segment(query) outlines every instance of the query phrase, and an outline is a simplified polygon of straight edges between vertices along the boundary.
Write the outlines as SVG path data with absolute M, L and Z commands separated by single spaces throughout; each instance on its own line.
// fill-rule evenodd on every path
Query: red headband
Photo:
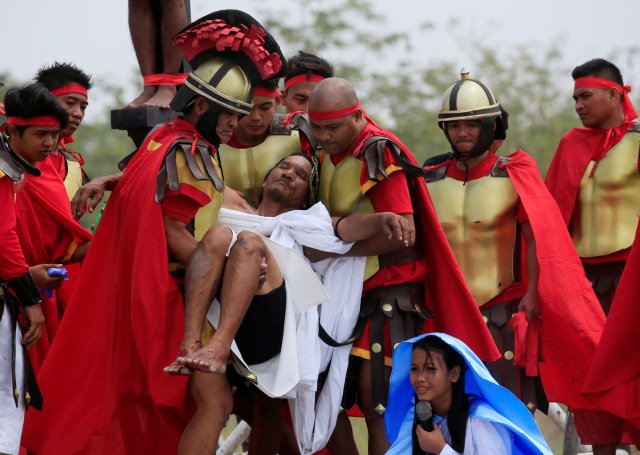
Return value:
M 270 90 L 264 87 L 260 86 L 254 88 L 254 96 L 262 96 L 266 97 L 275 98 L 277 97 L 279 93 L 277 88 L 273 89 L 275 90 Z
M 11 116 L 7 117 L 7 123 L 17 126 L 31 126 L 54 127 L 58 127 L 62 124 L 56 116 L 43 115 L 41 116 L 36 116 L 27 118 L 21 117 L 17 117 Z
M 301 74 L 294 76 L 290 78 L 285 81 L 285 90 L 289 89 L 292 86 L 302 82 L 308 82 L 306 81 L 318 83 L 326 78 L 322 76 L 317 74 L 309 74 L 311 75 L 306 74 Z
M 632 120 L 637 118 L 637 114 L 627 94 L 631 91 L 631 86 L 625 86 L 623 87 L 615 82 L 607 79 L 595 77 L 581 77 L 576 79 L 574 88 L 601 88 L 605 89 L 610 88 L 614 89 L 623 96 L 622 107 L 626 120 Z
M 359 102 L 357 102 L 353 105 L 339 110 L 329 111 L 313 111 L 309 110 L 308 114 L 310 120 L 320 120 L 318 121 L 335 119 L 346 116 L 362 108 Z
M 72 93 L 83 94 L 86 98 L 88 95 L 86 87 L 76 83 L 65 85 L 56 89 L 50 91 L 55 96 L 60 96 Z
M 182 85 L 187 77 L 188 77 L 188 73 L 179 73 L 177 74 L 155 74 L 147 75 L 143 76 L 143 85 L 148 86 L 163 86 Z

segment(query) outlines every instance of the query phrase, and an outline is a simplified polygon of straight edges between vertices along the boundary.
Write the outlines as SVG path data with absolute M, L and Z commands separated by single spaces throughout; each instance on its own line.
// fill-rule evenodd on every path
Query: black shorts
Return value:
M 262 363 L 274 357 L 280 353 L 282 342 L 284 326 L 286 305 L 286 289 L 284 281 L 279 287 L 266 294 L 254 296 L 252 301 L 235 336 L 236 343 L 246 364 L 250 365 Z

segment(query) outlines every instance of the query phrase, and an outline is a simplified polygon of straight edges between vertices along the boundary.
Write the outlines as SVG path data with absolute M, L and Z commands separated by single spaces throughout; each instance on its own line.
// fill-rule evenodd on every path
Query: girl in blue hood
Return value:
M 393 365 L 390 382 L 389 404 L 385 416 L 387 434 L 392 445 L 387 454 L 397 455 L 450 454 L 489 454 L 493 455 L 510 454 L 552 454 L 542 436 L 529 410 L 509 391 L 495 382 L 482 362 L 463 342 L 446 334 L 432 333 L 402 342 L 394 352 Z M 415 415 L 415 404 L 420 401 L 429 401 L 433 410 L 433 431 L 424 431 Z

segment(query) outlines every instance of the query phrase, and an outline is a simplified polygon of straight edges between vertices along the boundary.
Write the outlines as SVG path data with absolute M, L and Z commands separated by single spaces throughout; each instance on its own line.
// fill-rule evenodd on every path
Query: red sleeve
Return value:
M 210 201 L 209 197 L 193 186 L 181 182 L 179 189 L 174 191 L 167 189 L 166 195 L 161 204 L 163 215 L 184 223 L 189 223 L 195 216 L 198 210 Z
M 0 177 L 0 209 L 2 213 L 2 221 L 0 224 L 0 280 L 7 281 L 24 275 L 27 271 L 28 267 L 25 261 L 16 230 L 16 219 L 14 203 L 13 181 L 7 177 Z
M 391 212 L 399 214 L 413 214 L 414 212 L 411 201 L 407 180 L 404 171 L 398 170 L 389 175 L 389 179 L 384 179 L 380 182 L 375 184 L 370 190 L 365 193 L 370 200 L 376 212 Z

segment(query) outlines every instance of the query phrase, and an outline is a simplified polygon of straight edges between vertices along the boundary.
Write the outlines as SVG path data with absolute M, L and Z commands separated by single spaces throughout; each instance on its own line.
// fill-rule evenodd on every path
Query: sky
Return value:
M 460 66 L 466 65 L 473 48 L 469 43 L 461 50 L 448 31 L 451 20 L 456 21 L 458 30 L 468 37 L 482 39 L 506 48 L 524 44 L 543 54 L 550 41 L 560 42 L 568 69 L 594 57 L 612 57 L 623 73 L 626 83 L 640 83 L 640 52 L 632 61 L 628 56 L 615 60 L 617 50 L 640 45 L 639 35 L 640 0 L 615 0 L 611 2 L 592 0 L 483 0 L 458 0 L 454 2 L 427 0 L 370 0 L 372 7 L 384 17 L 385 31 L 411 31 L 417 44 L 415 57 L 423 60 L 426 65 L 431 61 L 446 59 L 460 62 Z M 71 61 L 93 75 L 98 82 L 107 81 L 125 88 L 126 98 L 132 99 L 140 88 L 135 72 L 137 64 L 129 33 L 127 17 L 127 2 L 122 0 L 1 0 L 3 22 L 0 73 L 8 73 L 20 80 L 30 79 L 39 67 L 57 61 Z M 279 11 L 294 5 L 287 16 L 304 23 L 304 2 L 276 0 L 191 0 L 192 20 L 218 9 L 231 8 L 245 10 L 260 20 L 261 4 Z M 434 26 L 423 43 L 419 25 L 428 21 Z M 97 107 L 109 100 L 99 99 L 107 94 L 96 90 L 97 99 L 90 99 Z M 87 121 L 100 115 L 100 109 L 91 106 L 87 115 Z M 285 55 L 290 55 L 299 49 L 285 49 Z

